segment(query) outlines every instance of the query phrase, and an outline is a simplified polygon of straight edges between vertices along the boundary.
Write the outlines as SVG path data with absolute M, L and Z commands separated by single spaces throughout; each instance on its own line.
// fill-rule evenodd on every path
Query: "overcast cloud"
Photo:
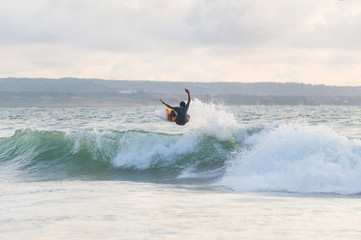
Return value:
M 198 81 L 283 82 L 297 82 L 333 85 L 361 85 L 361 1 L 357 0 L 271 0 L 173 0 L 118 0 L 0 0 L 0 77 L 43 77 L 56 78 L 65 77 L 98 78 L 120 80 Z

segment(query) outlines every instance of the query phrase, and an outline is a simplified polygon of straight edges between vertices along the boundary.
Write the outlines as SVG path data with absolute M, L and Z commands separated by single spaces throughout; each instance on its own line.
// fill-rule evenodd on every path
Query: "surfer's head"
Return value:
M 185 107 L 185 105 L 186 105 L 184 101 L 180 102 L 179 106 L 180 104 L 180 107 Z

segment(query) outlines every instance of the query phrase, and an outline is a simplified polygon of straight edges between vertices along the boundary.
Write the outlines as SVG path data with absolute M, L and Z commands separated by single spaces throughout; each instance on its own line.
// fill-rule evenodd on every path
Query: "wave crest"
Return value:
M 27 129 L 17 131 L 12 137 L 1 139 L 0 150 L 5 150 L 0 156 L 0 165 L 10 165 L 15 172 L 23 179 L 29 177 L 38 180 L 46 180 L 68 178 L 80 178 L 85 175 L 96 178 L 100 175 L 106 178 L 117 178 L 126 171 L 128 176 L 130 172 L 153 171 L 156 175 L 172 172 L 171 178 L 176 179 L 178 175 L 185 171 L 203 172 L 221 168 L 227 160 L 230 152 L 235 143 L 231 141 L 221 141 L 213 136 L 209 136 L 197 131 L 181 134 L 170 134 L 142 131 L 81 131 L 68 133 L 59 131 L 43 131 Z

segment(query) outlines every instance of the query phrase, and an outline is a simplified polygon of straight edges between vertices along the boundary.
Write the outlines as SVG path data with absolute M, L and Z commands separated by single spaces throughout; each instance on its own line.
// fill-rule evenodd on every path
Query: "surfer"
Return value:
M 190 93 L 188 89 L 185 89 L 185 91 L 188 95 L 188 101 L 186 105 L 184 101 L 180 102 L 179 107 L 173 107 L 169 105 L 166 103 L 161 99 L 160 100 L 164 105 L 171 109 L 172 109 L 171 114 L 167 117 L 171 118 L 168 120 L 174 119 L 175 123 L 178 125 L 184 125 L 189 121 L 190 117 L 187 113 L 191 99 Z

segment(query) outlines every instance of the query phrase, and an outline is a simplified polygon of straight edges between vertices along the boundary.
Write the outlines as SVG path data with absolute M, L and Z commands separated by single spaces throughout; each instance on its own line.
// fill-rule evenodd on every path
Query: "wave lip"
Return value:
M 248 150 L 243 150 L 235 153 L 226 171 L 225 175 L 219 183 L 236 191 L 273 191 L 307 193 L 322 193 L 355 194 L 361 193 L 361 141 L 349 139 L 339 135 L 330 129 L 323 127 L 307 127 L 287 125 L 283 125 L 270 129 L 265 129 L 259 133 L 252 136 L 244 142 L 249 145 Z

